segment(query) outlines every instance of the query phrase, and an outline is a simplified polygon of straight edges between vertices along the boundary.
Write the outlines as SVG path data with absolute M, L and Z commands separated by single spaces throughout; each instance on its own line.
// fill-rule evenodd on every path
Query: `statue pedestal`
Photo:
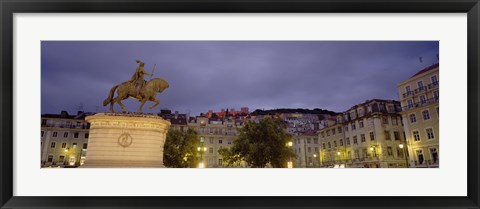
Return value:
M 99 113 L 92 116 L 87 116 L 86 121 L 90 123 L 90 129 L 85 164 L 80 167 L 87 168 L 125 168 L 154 167 L 158 168 L 163 167 L 163 149 L 167 133 L 170 126 L 169 122 L 156 115 L 152 115 L 131 113 Z

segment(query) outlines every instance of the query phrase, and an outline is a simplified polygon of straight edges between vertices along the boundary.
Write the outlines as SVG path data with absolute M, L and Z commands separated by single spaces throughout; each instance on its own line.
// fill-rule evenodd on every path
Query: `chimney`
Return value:
M 67 111 L 62 110 L 61 113 L 60 117 L 61 116 L 63 118 L 65 118 L 69 116 Z

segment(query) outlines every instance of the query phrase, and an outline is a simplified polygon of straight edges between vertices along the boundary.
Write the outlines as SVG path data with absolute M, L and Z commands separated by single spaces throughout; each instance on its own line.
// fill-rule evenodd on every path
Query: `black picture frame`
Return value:
M 141 208 L 285 208 L 445 208 L 479 208 L 479 160 L 478 153 L 480 149 L 478 141 L 479 132 L 478 123 L 479 114 L 478 110 L 479 76 L 479 20 L 480 6 L 478 0 L 411 0 L 407 1 L 395 0 L 336 0 L 235 0 L 231 1 L 211 0 L 145 0 L 141 1 L 129 0 L 96 0 L 84 1 L 74 0 L 70 1 L 64 0 L 0 0 L 1 18 L 1 52 L 0 61 L 1 65 L 0 104 L 0 117 L 2 124 L 0 128 L 1 139 L 0 148 L 0 202 L 1 208 Z M 261 197 L 31 197 L 13 196 L 13 121 L 13 111 L 15 107 L 13 103 L 13 13 L 158 13 L 200 13 L 204 12 L 217 13 L 368 13 L 467 13 L 468 23 L 468 151 L 468 195 L 464 197 L 351 197 L 273 197 L 269 196 Z

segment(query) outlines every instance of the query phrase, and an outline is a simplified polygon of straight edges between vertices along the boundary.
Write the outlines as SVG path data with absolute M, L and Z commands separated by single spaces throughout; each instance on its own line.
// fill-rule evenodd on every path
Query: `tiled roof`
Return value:
M 434 64 L 421 70 L 409 78 L 412 78 L 418 75 L 422 74 L 426 72 L 434 69 L 438 67 L 439 67 L 439 63 L 435 63 L 437 64 Z

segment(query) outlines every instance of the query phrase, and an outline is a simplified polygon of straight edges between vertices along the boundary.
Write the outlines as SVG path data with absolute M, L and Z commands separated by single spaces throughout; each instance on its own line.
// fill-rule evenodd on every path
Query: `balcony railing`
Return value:
M 414 91 L 409 91 L 405 93 L 403 93 L 403 98 L 405 98 L 416 95 L 422 93 L 427 92 L 427 90 L 437 89 L 439 85 L 439 82 L 437 81 L 432 83 L 431 83 L 425 86 L 423 86 L 419 88 L 412 90 Z
M 415 108 L 420 107 L 431 104 L 437 103 L 439 102 L 439 98 L 437 97 L 433 97 L 435 98 L 432 98 L 422 101 L 412 104 L 408 105 L 402 107 L 402 111 L 404 111 Z

